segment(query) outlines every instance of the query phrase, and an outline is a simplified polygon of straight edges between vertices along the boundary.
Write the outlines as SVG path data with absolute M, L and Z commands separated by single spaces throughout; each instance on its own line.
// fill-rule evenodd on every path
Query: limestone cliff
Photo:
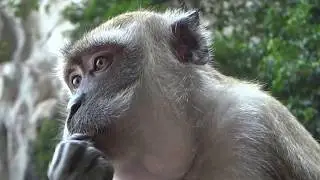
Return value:
M 36 138 L 38 128 L 43 119 L 54 119 L 59 113 L 57 108 L 62 94 L 59 82 L 53 76 L 54 65 L 58 59 L 61 46 L 68 40 L 63 36 L 64 32 L 73 28 L 73 26 L 62 18 L 61 12 L 66 5 L 71 2 L 65 0 L 41 0 L 37 11 L 33 11 L 26 17 L 19 18 L 14 15 L 12 10 L 6 1 L 1 1 L 2 5 L 0 9 L 0 40 L 6 44 L 5 48 L 1 48 L 0 51 L 7 53 L 0 57 L 0 152 L 0 174 L 1 180 L 12 180 L 35 179 L 32 169 L 33 164 L 30 152 L 32 152 L 31 146 Z

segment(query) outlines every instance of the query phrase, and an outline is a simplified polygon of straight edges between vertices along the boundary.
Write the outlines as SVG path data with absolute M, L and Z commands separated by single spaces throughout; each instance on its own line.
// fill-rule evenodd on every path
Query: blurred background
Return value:
M 63 119 L 63 104 L 64 94 L 61 90 L 61 84 L 53 75 L 53 67 L 61 57 L 59 51 L 66 42 L 74 40 L 84 32 L 115 15 L 128 11 L 144 8 L 152 9 L 161 11 L 169 7 L 180 7 L 197 8 L 201 10 L 209 29 L 213 32 L 214 66 L 225 74 L 234 76 L 245 80 L 258 81 L 264 85 L 264 89 L 283 102 L 316 139 L 320 140 L 320 0 L 72 0 L 0 0 L 0 180 L 46 180 L 46 173 L 48 164 L 59 136 L 58 132 Z

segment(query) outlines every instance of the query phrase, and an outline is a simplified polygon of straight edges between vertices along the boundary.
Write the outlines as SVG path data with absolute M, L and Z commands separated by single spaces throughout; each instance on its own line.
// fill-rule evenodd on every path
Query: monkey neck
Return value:
M 172 68 L 171 70 L 165 70 L 158 72 L 154 72 L 145 77 L 136 91 L 133 108 L 128 118 L 134 117 L 138 128 L 135 135 L 138 135 L 133 139 L 140 139 L 138 144 L 135 140 L 134 148 L 126 148 L 131 150 L 136 148 L 139 155 L 135 156 L 145 169 L 149 172 L 165 179 L 180 179 L 187 174 L 196 160 L 195 155 L 199 145 L 198 141 L 202 136 L 200 132 L 206 133 L 200 128 L 206 127 L 198 124 L 203 122 L 198 122 L 206 115 L 203 110 L 207 108 L 203 106 L 202 100 L 210 102 L 211 97 L 197 97 L 198 91 L 210 91 L 211 87 L 201 84 L 198 79 L 206 78 L 210 78 L 212 83 L 216 83 L 217 86 L 222 83 L 222 75 L 218 73 L 207 73 L 205 77 L 200 77 L 198 70 L 209 72 L 207 69 L 186 68 L 182 70 Z M 215 71 L 207 66 L 211 72 Z
M 131 107 L 125 116 L 120 118 L 117 123 L 116 132 L 113 134 L 115 143 L 112 146 L 112 152 L 106 153 L 110 155 L 119 174 L 123 174 L 132 175 L 136 168 L 155 178 L 148 179 L 181 179 L 190 169 L 195 159 L 195 155 L 198 145 L 197 141 L 200 135 L 198 133 L 199 121 L 204 115 L 201 109 L 206 107 L 200 106 L 200 102 L 197 98 L 208 101 L 202 97 L 195 96 L 197 90 L 206 90 L 198 80 L 198 73 L 190 68 L 186 68 L 182 72 L 174 71 L 168 72 L 164 71 L 147 76 L 140 83 L 135 90 L 135 94 L 132 100 Z
M 119 174 L 130 174 L 134 171 L 139 172 L 133 169 L 138 168 L 153 177 L 158 177 L 153 179 L 180 179 L 189 170 L 195 155 L 195 138 L 194 123 L 188 118 L 188 106 L 187 104 L 190 93 L 188 85 L 189 78 L 185 79 L 183 83 L 178 83 L 182 80 L 174 80 L 170 78 L 179 78 L 174 76 L 170 76 L 163 74 L 159 74 L 156 76 L 150 76 L 146 79 L 141 81 L 139 86 L 135 90 L 135 94 L 132 103 L 131 108 L 127 113 L 127 115 L 119 120 L 121 129 L 118 129 L 115 136 L 117 139 L 116 147 L 112 158 Z

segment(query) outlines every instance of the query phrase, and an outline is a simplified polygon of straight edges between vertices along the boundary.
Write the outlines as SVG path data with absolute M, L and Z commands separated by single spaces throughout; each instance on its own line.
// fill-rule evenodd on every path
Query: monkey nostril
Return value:
M 72 105 L 70 110 L 69 117 L 70 118 L 75 114 L 80 107 L 81 106 L 81 102 L 78 102 Z
M 84 94 L 79 94 L 81 95 L 76 95 L 70 99 L 69 103 L 68 104 L 67 108 L 69 112 L 67 120 L 68 124 L 71 122 L 69 122 L 74 115 L 78 110 L 80 107 L 82 103 L 84 98 Z

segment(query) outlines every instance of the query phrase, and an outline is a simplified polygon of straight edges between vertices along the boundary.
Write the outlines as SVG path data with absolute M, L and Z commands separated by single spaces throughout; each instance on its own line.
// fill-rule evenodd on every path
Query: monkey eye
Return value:
M 98 56 L 98 57 L 94 59 L 94 70 L 96 71 L 100 71 L 105 69 L 111 65 L 112 61 L 111 62 L 111 57 L 107 56 Z
M 71 77 L 71 83 L 73 87 L 74 88 L 78 88 L 81 82 L 82 78 L 80 75 L 75 75 Z

